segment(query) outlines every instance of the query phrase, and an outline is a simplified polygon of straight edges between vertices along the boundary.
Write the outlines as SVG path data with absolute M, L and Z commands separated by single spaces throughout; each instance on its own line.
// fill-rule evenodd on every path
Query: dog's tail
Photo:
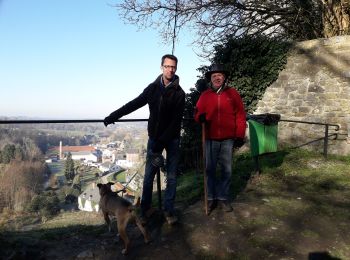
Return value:
M 139 196 L 137 198 L 136 196 L 133 204 L 134 207 L 139 207 L 140 206 L 140 202 L 141 200 Z
M 140 197 L 135 197 L 134 203 L 131 205 L 130 204 L 129 210 L 130 212 L 136 210 L 137 207 L 140 207 L 140 203 L 141 205 L 140 201 L 141 201 Z

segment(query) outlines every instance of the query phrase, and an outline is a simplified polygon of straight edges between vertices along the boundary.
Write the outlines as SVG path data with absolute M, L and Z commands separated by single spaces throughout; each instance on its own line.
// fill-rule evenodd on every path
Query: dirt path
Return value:
M 302 229 L 300 224 L 287 217 L 278 219 L 272 215 L 270 219 L 261 220 L 260 215 L 268 213 L 268 203 L 262 199 L 260 203 L 255 204 L 238 199 L 233 203 L 234 212 L 226 213 L 219 208 L 215 210 L 208 216 L 204 215 L 203 202 L 199 202 L 182 211 L 180 215 L 180 222 L 174 226 L 170 226 L 164 223 L 160 213 L 155 212 L 148 226 L 153 240 L 149 245 L 144 244 L 142 235 L 135 227 L 129 226 L 128 231 L 133 242 L 131 251 L 126 257 L 121 254 L 123 244 L 114 234 L 106 233 L 101 236 L 95 237 L 87 235 L 71 237 L 45 252 L 45 259 L 102 259 L 106 260 L 113 259 L 164 259 L 168 260 L 193 259 L 308 259 L 310 254 L 316 254 L 321 253 L 326 254 L 330 257 L 324 259 L 340 259 L 331 257 L 330 251 L 336 243 L 350 244 L 350 238 L 348 234 L 341 235 L 337 229 L 326 228 L 327 236 L 322 236 L 325 223 L 324 217 L 313 219 L 313 226 L 308 229 Z M 348 251 L 343 253 L 350 257 L 350 250 L 348 246 Z

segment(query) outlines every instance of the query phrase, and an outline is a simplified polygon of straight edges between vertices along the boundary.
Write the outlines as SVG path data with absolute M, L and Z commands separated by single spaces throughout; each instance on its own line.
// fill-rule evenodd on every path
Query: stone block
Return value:
M 323 93 L 325 90 L 323 87 L 316 84 L 310 84 L 308 88 L 308 92 L 310 92 Z
M 309 107 L 299 107 L 299 112 L 302 113 L 310 113 L 312 109 Z
M 288 102 L 288 106 L 289 105 L 293 107 L 300 106 L 303 104 L 303 100 L 291 100 Z
M 342 76 L 346 78 L 350 78 L 350 70 L 346 70 L 348 71 L 344 71 L 342 72 Z

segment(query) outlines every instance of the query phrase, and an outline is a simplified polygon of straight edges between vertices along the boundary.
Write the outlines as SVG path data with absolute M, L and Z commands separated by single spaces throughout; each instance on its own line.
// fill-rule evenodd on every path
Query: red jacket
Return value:
M 218 94 L 210 88 L 202 93 L 196 105 L 195 113 L 194 117 L 197 122 L 199 122 L 199 115 L 206 113 L 206 139 L 221 140 L 235 138 L 245 138 L 246 120 L 246 114 L 242 100 L 238 92 L 233 88 L 226 88 Z

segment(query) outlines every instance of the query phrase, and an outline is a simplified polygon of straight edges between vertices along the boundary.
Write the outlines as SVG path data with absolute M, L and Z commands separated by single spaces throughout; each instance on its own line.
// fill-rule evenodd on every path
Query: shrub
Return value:
M 59 200 L 57 196 L 54 192 L 46 192 L 42 194 L 35 195 L 32 200 L 28 206 L 28 210 L 31 212 L 36 212 L 46 217 L 51 217 L 55 215 L 59 212 Z
M 77 199 L 80 194 L 81 193 L 79 189 L 74 188 L 74 187 L 65 186 L 60 189 L 58 195 L 57 193 L 58 198 L 61 203 L 71 203 L 77 201 Z

